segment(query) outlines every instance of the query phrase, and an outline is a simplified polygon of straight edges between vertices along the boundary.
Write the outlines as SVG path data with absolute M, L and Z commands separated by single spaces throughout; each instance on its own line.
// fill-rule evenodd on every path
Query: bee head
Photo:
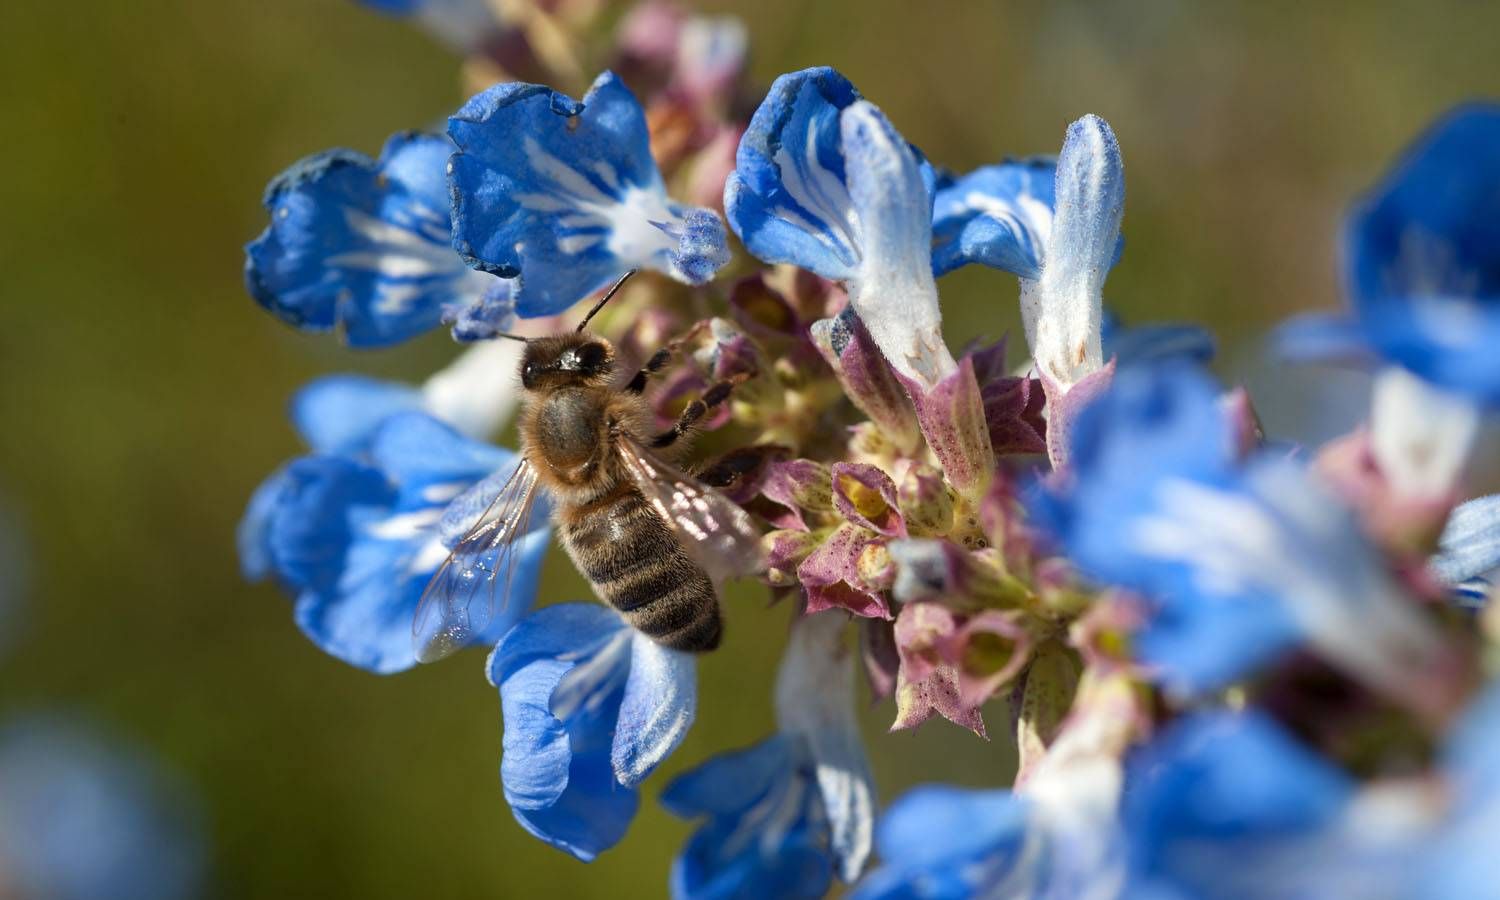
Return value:
M 522 386 L 527 390 L 574 385 L 606 385 L 614 376 L 615 358 L 613 347 L 603 338 L 587 333 L 574 333 L 528 341 L 521 367 Z

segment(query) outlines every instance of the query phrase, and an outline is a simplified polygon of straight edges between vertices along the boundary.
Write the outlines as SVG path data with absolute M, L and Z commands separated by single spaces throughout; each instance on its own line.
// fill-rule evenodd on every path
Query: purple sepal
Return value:
M 940 645 L 939 654 L 958 668 L 961 703 L 967 707 L 977 707 L 985 702 L 1003 686 L 1017 677 L 1029 662 L 1033 641 L 1032 636 L 1013 614 L 994 610 L 987 610 L 971 616 Z
M 1041 371 L 1041 382 L 1047 399 L 1047 422 L 1046 439 L 1048 456 L 1055 470 L 1063 470 L 1067 463 L 1067 452 L 1072 426 L 1083 409 L 1107 390 L 1112 381 L 1116 366 L 1115 360 L 1111 359 L 1103 368 L 1080 379 L 1065 389 L 1044 370 Z
M 996 466 L 980 388 L 976 377 L 973 357 L 967 355 L 959 364 L 957 370 L 940 380 L 931 391 L 924 391 L 920 383 L 900 376 L 916 409 L 918 423 L 929 446 L 938 459 L 950 485 L 972 500 L 982 496 L 994 474 Z
M 918 424 L 906 389 L 852 309 L 847 308 L 837 316 L 815 322 L 810 330 L 814 344 L 835 372 L 852 402 L 872 421 L 879 425 L 886 438 L 904 450 L 915 449 L 919 435 Z
M 899 506 L 896 488 L 887 473 L 870 464 L 840 462 L 833 465 L 831 472 L 834 506 L 846 520 L 887 537 L 905 537 L 908 532 Z
M 809 529 L 802 515 L 804 511 L 823 512 L 832 510 L 833 504 L 830 472 L 821 464 L 807 459 L 776 460 L 766 465 L 761 490 L 763 497 L 784 508 L 785 512 L 767 518 L 771 523 L 783 528 Z
M 935 712 L 952 722 L 973 732 L 982 738 L 989 739 L 979 707 L 964 705 L 959 685 L 960 677 L 956 669 L 949 663 L 935 665 L 925 679 L 911 680 L 903 669 L 898 674 L 896 693 L 898 713 L 891 727 L 892 731 L 914 728 L 929 719 Z
M 1006 366 L 1006 339 L 1002 339 L 990 345 L 979 347 L 966 354 L 973 359 L 976 378 L 979 384 L 993 452 L 997 455 L 1012 454 L 1038 454 L 1046 452 L 1045 394 L 1036 378 L 1010 375 Z
M 769 570 L 781 573 L 789 578 L 794 575 L 801 564 L 820 545 L 817 536 L 807 531 L 787 528 L 770 532 L 763 537 L 762 541 Z
M 866 546 L 879 540 L 879 535 L 845 522 L 824 543 L 798 566 L 797 576 L 804 589 L 809 614 L 832 608 L 844 609 L 858 616 L 891 619 L 890 609 L 883 595 L 867 591 L 858 574 L 858 562 Z

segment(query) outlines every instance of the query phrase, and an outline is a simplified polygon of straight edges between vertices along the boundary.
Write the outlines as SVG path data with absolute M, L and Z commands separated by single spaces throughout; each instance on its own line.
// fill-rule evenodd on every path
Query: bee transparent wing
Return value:
M 619 453 L 639 489 L 661 517 L 677 531 L 685 549 L 716 583 L 728 578 L 756 574 L 764 569 L 761 536 L 747 513 L 723 494 L 661 459 L 630 437 L 622 436 L 619 441 Z
M 475 636 L 483 634 L 509 597 L 511 581 L 522 539 L 528 534 L 538 492 L 537 472 L 528 460 L 523 459 L 508 474 L 502 471 L 479 482 L 452 502 L 439 525 L 442 538 L 452 551 L 432 578 L 422 596 L 412 625 L 416 658 L 423 663 L 439 660 L 468 645 Z

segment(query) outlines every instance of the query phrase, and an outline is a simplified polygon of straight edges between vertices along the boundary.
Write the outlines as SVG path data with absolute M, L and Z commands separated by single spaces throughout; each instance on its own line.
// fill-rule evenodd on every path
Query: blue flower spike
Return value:
M 492 276 L 469 269 L 452 248 L 448 191 L 443 175 L 452 144 L 445 137 L 404 132 L 390 138 L 377 161 L 348 150 L 331 150 L 300 161 L 270 183 L 263 202 L 272 220 L 263 233 L 246 247 L 245 281 L 252 298 L 278 318 L 301 330 L 316 332 L 338 330 L 352 347 L 383 347 L 407 340 L 438 326 L 447 311 L 465 310 L 509 289 Z M 492 299 L 486 309 L 497 309 Z
M 755 256 L 770 263 L 791 263 L 849 286 L 850 301 L 888 361 L 902 374 L 929 389 L 958 368 L 942 340 L 937 292 L 931 273 L 931 169 L 875 106 L 862 99 L 851 83 L 831 68 L 819 67 L 780 76 L 753 117 L 737 152 L 736 167 L 725 186 L 725 209 L 731 225 Z
M 1500 104 L 1474 104 L 1453 111 L 1421 137 L 1394 170 L 1352 212 L 1346 224 L 1346 274 L 1356 319 L 1366 338 L 1380 356 L 1445 389 L 1488 407 L 1500 406 L 1500 360 L 1492 350 L 1500 341 Z
M 1137 638 L 1137 653 L 1157 668 L 1168 692 L 1192 697 L 1225 686 L 1304 640 L 1350 673 L 1420 711 L 1440 715 L 1450 708 L 1458 682 L 1452 650 L 1414 608 L 1348 510 L 1304 467 L 1268 451 L 1242 465 L 1234 459 L 1232 431 L 1220 405 L 1217 386 L 1188 366 L 1122 370 L 1110 391 L 1084 411 L 1074 432 L 1070 455 L 1075 475 L 1066 486 L 1035 492 L 1030 509 L 1039 526 L 1056 537 L 1082 571 L 1099 582 L 1126 587 L 1152 600 L 1153 614 Z
M 255 493 L 238 532 L 242 564 L 249 577 L 272 577 L 296 598 L 294 615 L 300 628 L 320 649 L 352 665 L 383 675 L 415 666 L 411 627 L 422 592 L 449 552 L 440 527 L 448 505 L 476 483 L 516 464 L 512 453 L 470 440 L 423 412 L 397 412 L 381 421 L 357 452 L 345 455 L 317 454 L 296 459 L 271 476 Z M 538 512 L 519 550 L 507 596 L 495 597 L 496 610 L 478 642 L 493 643 L 525 612 L 534 596 L 542 558 L 550 538 L 545 512 Z
M 639 102 L 614 73 L 604 72 L 580 102 L 537 84 L 504 83 L 476 95 L 449 120 L 448 132 L 458 148 L 449 161 L 455 245 L 469 265 L 505 278 L 519 277 L 514 299 L 519 316 L 555 315 L 632 269 L 651 268 L 687 284 L 705 284 L 730 258 L 725 231 L 715 212 L 672 202 L 650 152 L 646 120 Z
M 525 617 L 497 645 L 488 662 L 489 679 L 499 690 L 504 720 L 504 751 L 500 770 L 505 796 L 517 821 L 533 836 L 586 862 L 622 839 L 638 807 L 638 785 L 678 746 L 690 727 L 696 712 L 696 663 L 691 655 L 664 648 L 630 628 L 617 612 L 595 603 L 570 603 L 543 608 Z
M 673 896 L 679 898 L 760 897 L 823 897 L 835 876 L 848 883 L 858 878 L 870 853 L 874 827 L 874 785 L 855 717 L 854 653 L 844 644 L 850 617 L 837 610 L 801 616 L 795 623 L 776 683 L 778 734 L 752 748 L 718 756 L 670 783 L 660 798 L 668 811 L 685 818 L 706 820 L 677 857 L 672 876 Z

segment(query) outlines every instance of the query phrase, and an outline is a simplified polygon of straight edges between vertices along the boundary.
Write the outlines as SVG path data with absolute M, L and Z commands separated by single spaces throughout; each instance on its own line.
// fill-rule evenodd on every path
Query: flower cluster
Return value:
M 631 272 L 644 272 L 592 323 L 638 365 L 666 344 L 682 357 L 647 399 L 664 426 L 693 403 L 734 476 L 717 483 L 763 528 L 764 582 L 793 620 L 773 695 L 778 729 L 761 743 L 704 761 L 663 787 L 661 804 L 700 825 L 676 859 L 670 888 L 677 897 L 823 897 L 839 879 L 858 897 L 1324 896 L 1339 892 L 1459 898 L 1495 891 L 1500 688 L 1485 685 L 1487 646 L 1500 639 L 1492 581 L 1500 570 L 1500 497 L 1467 498 L 1465 476 L 1484 414 L 1500 397 L 1500 165 L 1500 107 L 1471 105 L 1442 120 L 1350 215 L 1346 236 L 1350 315 L 1296 319 L 1278 335 L 1282 353 L 1377 368 L 1369 426 L 1324 448 L 1290 448 L 1267 439 L 1244 390 L 1227 390 L 1208 373 L 1215 341 L 1193 324 L 1126 328 L 1104 308 L 1104 280 L 1123 255 L 1124 157 L 1110 124 L 1089 114 L 1067 126 L 1057 157 L 1010 158 L 962 175 L 936 165 L 842 74 L 825 66 L 782 75 L 762 95 L 745 84 L 743 26 L 648 2 L 621 19 L 612 48 L 589 44 L 595 4 L 535 1 L 502 21 L 485 2 L 370 4 L 419 19 L 464 53 L 484 86 L 449 118 L 446 135 L 397 134 L 376 159 L 338 149 L 301 161 L 270 183 L 267 230 L 247 247 L 247 286 L 266 311 L 303 331 L 337 330 L 352 347 L 388 346 L 444 325 L 469 349 L 420 387 L 345 375 L 316 380 L 293 398 L 292 419 L 311 453 L 283 466 L 255 492 L 238 536 L 245 574 L 274 580 L 295 597 L 295 621 L 322 650 L 375 673 L 413 666 L 412 623 L 427 584 L 517 467 L 519 454 L 487 444 L 520 402 L 517 336 L 558 331 L 558 317 Z M 696 660 L 656 643 L 598 602 L 534 603 L 551 525 L 539 514 L 518 538 L 514 571 L 467 642 L 493 648 L 486 670 L 502 702 L 502 793 L 522 828 L 586 862 L 626 833 L 647 778 L 679 745 L 695 718 Z M 987 738 L 986 705 L 1005 702 L 1020 762 L 1008 788 L 920 787 L 881 809 L 854 715 L 859 671 L 875 699 L 894 698 L 893 731 L 940 716 Z M 976 341 L 955 355 L 944 338 L 937 278 L 972 262 L 1016 276 L 1026 350 Z M 521 76 L 575 89 L 590 65 L 610 65 L 579 99 Z M 712 410 L 698 399 L 731 383 L 734 397 Z

